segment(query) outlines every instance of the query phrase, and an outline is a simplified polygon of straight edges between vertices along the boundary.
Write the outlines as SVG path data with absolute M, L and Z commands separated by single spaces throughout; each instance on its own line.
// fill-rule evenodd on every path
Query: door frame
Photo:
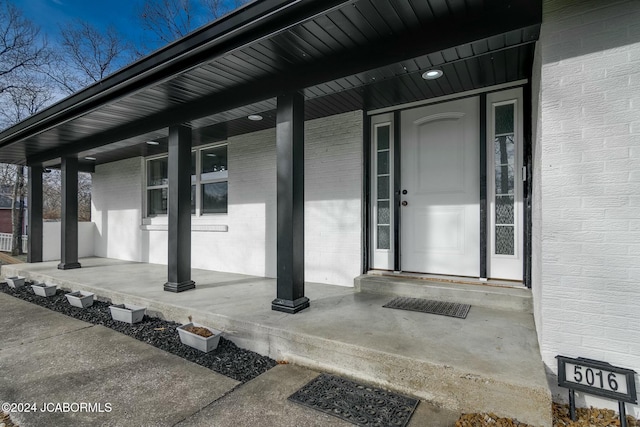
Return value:
M 383 269 L 375 267 L 373 256 L 374 245 L 372 229 L 375 191 L 372 187 L 372 178 L 374 163 L 372 147 L 372 123 L 376 116 L 389 113 L 393 115 L 394 143 L 399 150 L 400 134 L 399 118 L 402 111 L 425 105 L 436 104 L 470 97 L 479 96 L 480 102 L 480 141 L 486 144 L 487 126 L 486 95 L 492 93 L 514 88 L 522 89 L 522 105 L 521 110 L 523 114 L 522 127 L 522 161 L 525 175 L 522 189 L 523 207 L 521 214 L 523 218 L 523 228 L 520 234 L 523 244 L 523 273 L 522 282 L 526 287 L 531 288 L 531 233 L 532 227 L 531 214 L 532 208 L 531 197 L 532 165 L 531 86 L 527 79 L 518 81 L 431 99 L 409 103 L 397 106 L 363 112 L 363 159 L 364 167 L 362 207 L 363 217 L 362 252 L 362 273 L 366 274 L 370 270 L 385 270 L 399 272 L 401 256 L 399 242 L 400 226 L 397 211 L 399 207 L 399 192 L 394 198 L 394 204 L 396 209 L 394 233 L 394 247 L 391 255 L 394 259 L 393 268 Z M 487 223 L 488 211 L 482 209 L 482 192 L 486 192 L 486 164 L 481 164 L 481 177 L 484 176 L 484 191 L 481 187 L 481 247 L 480 253 L 481 259 L 480 268 L 481 272 L 486 271 L 489 253 L 486 242 L 487 238 Z M 395 184 L 399 184 L 398 168 L 394 168 Z M 486 162 L 486 150 L 482 150 L 480 162 Z

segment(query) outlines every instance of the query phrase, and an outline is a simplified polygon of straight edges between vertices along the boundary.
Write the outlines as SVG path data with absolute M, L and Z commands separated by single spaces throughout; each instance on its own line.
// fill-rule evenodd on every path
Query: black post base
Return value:
M 81 264 L 78 262 L 75 262 L 71 263 L 59 263 L 57 267 L 58 269 L 65 270 L 81 268 Z
M 310 306 L 309 298 L 305 297 L 300 298 L 292 301 L 278 298 L 272 301 L 272 310 L 279 311 L 291 314 L 294 314 Z
M 195 288 L 195 282 L 190 280 L 185 282 L 180 283 L 170 282 L 166 282 L 164 285 L 164 291 L 172 292 L 177 293 L 189 290 Z

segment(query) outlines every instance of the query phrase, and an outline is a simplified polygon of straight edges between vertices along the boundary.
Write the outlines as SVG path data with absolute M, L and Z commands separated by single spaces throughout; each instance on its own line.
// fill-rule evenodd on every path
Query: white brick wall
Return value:
M 353 279 L 361 273 L 361 230 L 362 222 L 361 203 L 363 163 L 362 144 L 362 111 L 355 111 L 327 118 L 310 121 L 305 124 L 305 272 L 307 281 L 353 286 Z
M 142 211 L 142 168 L 143 160 L 139 158 L 134 158 L 97 166 L 92 178 L 92 218 L 96 226 L 96 232 L 94 244 L 94 251 L 96 256 L 114 258 L 133 261 L 141 261 L 141 235 L 140 226 Z
M 52 261 L 61 259 L 61 221 L 45 221 L 43 224 L 43 261 Z M 94 222 L 78 222 L 78 258 L 94 256 L 94 239 L 96 228 Z
M 307 281 L 352 286 L 354 277 L 360 274 L 361 252 L 362 126 L 362 112 L 357 111 L 311 121 L 305 124 L 305 271 Z M 192 267 L 270 277 L 276 276 L 276 213 L 275 128 L 231 138 L 228 142 L 229 170 L 229 214 L 197 218 L 192 221 L 228 225 L 228 232 L 192 232 Z M 138 261 L 167 264 L 167 231 L 141 231 L 143 186 L 142 167 L 144 160 L 137 157 L 97 167 L 93 179 L 93 216 L 98 230 L 95 245 L 96 255 Z
M 535 312 L 543 359 L 550 370 L 556 372 L 556 354 L 599 359 L 640 372 L 640 284 L 638 272 L 640 268 L 640 175 L 640 54 L 640 1 L 546 0 L 534 76 L 534 119 L 534 159 L 535 167 L 533 227 L 533 283 L 536 300 Z M 612 401 L 580 396 L 578 404 L 618 408 Z M 640 416 L 640 406 L 627 405 L 635 416 Z M 560 398 L 566 398 L 566 390 L 556 390 Z

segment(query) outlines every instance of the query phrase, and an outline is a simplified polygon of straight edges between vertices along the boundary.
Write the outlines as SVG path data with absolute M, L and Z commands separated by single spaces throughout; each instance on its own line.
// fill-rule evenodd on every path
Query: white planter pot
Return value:
M 197 323 L 188 323 L 177 328 L 181 342 L 186 345 L 207 353 L 217 348 L 222 332 Z M 188 331 L 185 328 L 191 327 L 189 326 L 202 327 L 210 331 L 213 335 L 206 338 Z
M 12 288 L 19 288 L 23 287 L 25 282 L 25 278 L 20 276 L 14 276 L 10 277 L 7 277 L 6 280 L 8 285 Z
M 111 305 L 110 307 L 111 315 L 113 320 L 124 322 L 131 324 L 138 323 L 143 319 L 146 309 L 147 308 L 128 304 Z
M 92 305 L 94 298 L 94 294 L 90 292 L 80 291 L 77 291 L 69 293 L 65 295 L 69 303 L 73 306 L 81 308 L 86 308 Z
M 49 297 L 55 295 L 57 287 L 56 285 L 48 285 L 44 283 L 41 283 L 37 284 L 32 284 L 31 286 L 35 294 L 41 296 L 45 297 Z

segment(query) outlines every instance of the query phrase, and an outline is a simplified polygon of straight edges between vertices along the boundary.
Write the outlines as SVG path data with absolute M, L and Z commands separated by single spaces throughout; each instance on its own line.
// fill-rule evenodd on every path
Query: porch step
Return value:
M 511 310 L 532 313 L 533 305 L 531 291 L 524 287 L 517 287 L 497 286 L 483 283 L 475 284 L 446 282 L 403 276 L 371 274 L 364 274 L 354 279 L 355 289 L 361 292 L 392 296 L 400 296 L 467 304 L 500 310 Z

